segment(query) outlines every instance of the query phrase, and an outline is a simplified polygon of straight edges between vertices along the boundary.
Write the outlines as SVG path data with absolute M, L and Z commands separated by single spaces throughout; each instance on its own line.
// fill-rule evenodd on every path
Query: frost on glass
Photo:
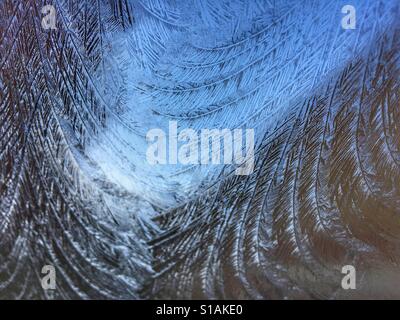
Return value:
M 262 299 L 400 297 L 398 286 L 400 190 L 400 161 L 399 2 L 394 0 L 355 1 L 240 0 L 67 0 L 41 1 L 4 0 L 0 2 L 0 298 L 107 298 L 251 298 Z M 254 173 L 238 177 L 231 165 L 151 165 L 146 158 L 146 134 L 155 127 L 167 132 L 170 121 L 177 121 L 179 128 L 206 129 L 254 129 L 256 144 Z M 348 264 L 357 270 L 357 290 L 343 290 L 341 269 Z M 42 267 L 53 266 L 56 271 L 56 290 L 42 287 Z M 344 5 L 355 7 L 355 20 L 351 28 L 343 28 Z M 49 5 L 55 8 L 54 24 L 49 28 L 42 9 Z

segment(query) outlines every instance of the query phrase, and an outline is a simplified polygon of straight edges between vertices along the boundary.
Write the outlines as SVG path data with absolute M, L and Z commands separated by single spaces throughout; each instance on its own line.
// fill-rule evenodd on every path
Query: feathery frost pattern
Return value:
M 343 2 L 335 0 L 81 0 L 1 0 L 0 11 L 0 298 L 49 299 L 53 298 L 114 299 L 181 298 L 266 299 L 400 298 L 399 283 L 400 199 L 400 3 L 395 0 L 350 1 L 357 10 L 357 28 L 345 31 L 341 26 Z M 177 121 L 180 128 L 203 128 L 255 129 L 256 148 L 254 173 L 237 177 L 231 165 L 151 165 L 146 161 L 146 133 L 155 127 L 168 131 L 169 121 Z M 357 290 L 341 290 L 341 267 L 352 264 L 357 270 Z M 56 266 L 57 288 L 51 292 L 41 287 L 41 268 L 46 265 Z M 56 9 L 56 29 L 48 30 L 42 27 L 42 7 L 51 4 Z

